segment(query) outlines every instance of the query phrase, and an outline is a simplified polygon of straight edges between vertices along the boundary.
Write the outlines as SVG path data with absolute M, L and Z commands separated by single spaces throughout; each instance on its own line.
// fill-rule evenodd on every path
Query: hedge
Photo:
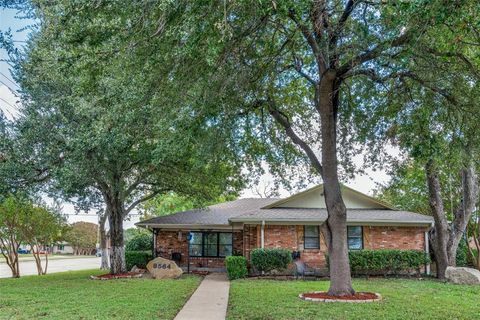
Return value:
M 420 273 L 420 269 L 426 264 L 430 263 L 430 257 L 422 251 L 412 250 L 388 250 L 368 250 L 350 251 L 349 254 L 350 265 L 352 273 L 358 275 L 376 275 L 381 274 L 385 275 L 390 274 L 397 274 L 414 271 Z
M 256 271 L 268 273 L 274 270 L 280 271 L 285 270 L 292 261 L 291 252 L 285 249 L 256 249 L 252 250 L 251 255 L 251 262 Z
M 229 256 L 225 258 L 225 262 L 227 271 L 228 278 L 231 280 L 242 278 L 246 277 L 248 273 L 247 268 L 247 261 L 245 257 L 241 256 Z
M 127 251 L 126 250 L 125 255 L 127 270 L 129 271 L 134 267 L 132 266 L 136 266 L 140 268 L 146 268 L 147 263 L 151 260 L 153 259 L 152 252 L 150 251 Z

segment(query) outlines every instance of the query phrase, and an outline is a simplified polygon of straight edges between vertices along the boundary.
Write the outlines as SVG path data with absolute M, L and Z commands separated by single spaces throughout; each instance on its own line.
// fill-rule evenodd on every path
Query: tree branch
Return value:
M 127 216 L 131 210 L 132 210 L 139 204 L 150 199 L 151 199 L 157 195 L 162 192 L 167 191 L 166 189 L 164 190 L 157 190 L 153 191 L 149 194 L 143 197 L 138 199 L 131 203 L 129 207 L 125 210 L 124 215 Z
M 411 37 L 411 33 L 407 31 L 398 37 L 390 41 L 379 44 L 373 48 L 356 56 L 348 61 L 338 68 L 337 75 L 341 77 L 342 76 L 349 71 L 353 69 L 357 66 L 374 59 L 381 55 L 384 51 L 393 48 L 399 47 L 410 41 Z
M 283 127 L 286 133 L 290 138 L 292 142 L 299 146 L 306 154 L 310 161 L 312 165 L 322 177 L 323 175 L 323 168 L 320 162 L 315 154 L 308 144 L 297 135 L 293 129 L 286 115 L 282 113 L 274 106 L 273 102 L 269 101 L 268 110 L 270 114 L 276 121 L 278 123 Z
M 308 27 L 301 23 L 297 18 L 294 10 L 290 10 L 288 15 L 293 22 L 294 22 L 303 35 L 311 49 L 315 57 L 321 74 L 326 70 L 326 63 L 322 53 L 313 33 L 308 29 Z
M 349 0 L 346 5 L 344 10 L 340 18 L 339 19 L 337 26 L 333 32 L 330 38 L 329 42 L 331 47 L 335 46 L 337 42 L 338 38 L 346 23 L 346 22 L 350 16 L 359 0 Z

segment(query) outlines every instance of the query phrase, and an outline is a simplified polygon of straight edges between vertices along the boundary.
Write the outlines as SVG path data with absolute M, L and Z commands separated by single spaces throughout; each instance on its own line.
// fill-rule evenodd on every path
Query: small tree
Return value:
M 39 207 L 29 203 L 27 213 L 25 217 L 25 224 L 21 231 L 26 243 L 28 243 L 32 249 L 32 252 L 35 259 L 38 275 L 44 275 L 47 273 L 49 248 L 51 246 L 56 242 L 61 240 L 67 227 L 64 217 L 53 210 L 40 206 Z M 45 265 L 42 264 L 41 253 L 42 249 L 44 251 L 45 261 Z
M 27 210 L 26 209 L 26 204 L 21 200 L 13 196 L 8 196 L 0 205 L 0 252 L 4 257 L 8 266 L 11 270 L 13 279 L 20 277 L 18 254 L 18 249 L 24 238 L 22 232 L 24 222 Z
M 66 241 L 70 243 L 74 250 L 74 255 L 85 255 L 92 254 L 96 247 L 97 240 L 98 226 L 93 223 L 80 221 L 72 224 L 70 229 L 66 235 Z

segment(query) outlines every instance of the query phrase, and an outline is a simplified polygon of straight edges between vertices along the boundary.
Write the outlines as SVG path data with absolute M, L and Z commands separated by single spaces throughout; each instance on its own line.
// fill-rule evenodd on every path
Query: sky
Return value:
M 8 58 L 4 49 L 0 48 L 0 108 L 6 115 L 10 119 L 14 119 L 18 114 L 19 102 L 15 92 L 19 89 L 11 76 L 9 69 Z M 21 48 L 28 36 L 28 31 L 23 29 L 35 22 L 31 20 L 19 19 L 15 10 L 10 10 L 0 9 L 0 31 L 5 31 L 11 29 L 16 46 Z M 364 175 L 359 175 L 345 184 L 361 192 L 371 195 L 377 184 L 383 184 L 389 181 L 389 175 L 383 170 L 379 170 L 367 169 Z M 84 221 L 97 223 L 97 216 L 92 212 L 81 212 L 77 214 L 74 209 L 73 205 L 65 202 L 62 206 L 63 213 L 67 215 L 69 223 L 80 221 Z M 264 185 L 273 185 L 273 177 L 267 173 L 260 180 L 258 189 L 263 189 Z M 258 197 L 254 187 L 241 191 L 241 198 L 252 197 Z M 125 228 L 133 227 L 139 219 L 138 215 L 133 214 L 130 218 L 124 225 Z M 362 166 L 362 157 L 359 156 L 353 160 L 358 167 Z M 282 198 L 291 194 L 282 188 L 279 192 Z M 393 155 L 398 155 L 398 150 L 392 148 L 388 151 Z

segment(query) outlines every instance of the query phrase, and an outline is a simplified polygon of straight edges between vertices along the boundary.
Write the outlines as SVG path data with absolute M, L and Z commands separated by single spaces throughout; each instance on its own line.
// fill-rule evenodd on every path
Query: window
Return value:
M 190 247 L 189 254 L 193 257 L 224 257 L 232 255 L 233 249 L 233 242 L 232 233 L 216 232 L 191 232 Z
M 219 250 L 218 254 L 220 257 L 224 257 L 232 255 L 233 249 L 233 244 L 232 233 L 219 233 Z
M 189 252 L 190 256 L 195 256 L 199 257 L 203 255 L 203 234 L 199 232 L 192 232 L 191 235 Z
M 63 244 L 59 244 L 57 247 L 58 250 L 63 251 L 64 249 L 64 245 Z
M 319 226 L 311 226 L 307 225 L 305 226 L 304 227 L 304 248 L 307 249 L 318 249 L 320 248 L 319 237 Z
M 347 233 L 348 249 L 351 250 L 359 250 L 363 249 L 363 231 L 362 226 L 348 226 L 347 229 Z

